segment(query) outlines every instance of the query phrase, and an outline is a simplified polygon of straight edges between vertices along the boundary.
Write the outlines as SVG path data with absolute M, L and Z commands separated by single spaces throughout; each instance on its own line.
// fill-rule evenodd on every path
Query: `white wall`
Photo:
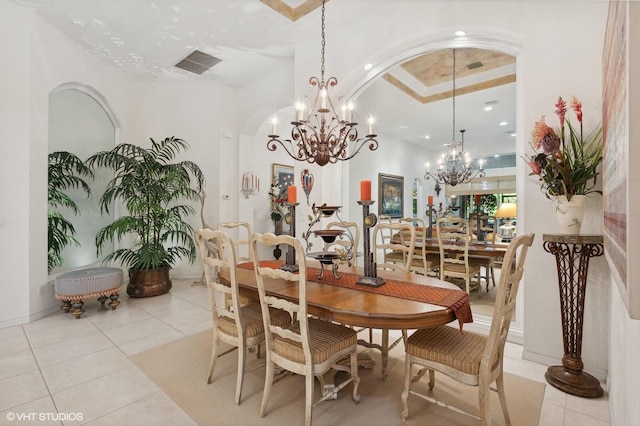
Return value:
M 0 112 L 0 127 L 4 140 L 2 145 L 5 150 L 5 155 L 0 156 L 0 194 L 3 200 L 0 204 L 0 282 L 0 292 L 6 297 L 0 298 L 0 327 L 28 321 L 31 266 L 29 259 L 30 243 L 29 239 L 30 183 L 31 176 L 30 139 L 30 86 L 31 62 L 29 56 L 22 53 L 30 50 L 32 21 L 31 15 L 23 9 L 5 1 L 0 1 L 0 39 L 13 41 L 2 45 L 7 61 L 0 69 Z M 46 273 L 46 257 L 42 257 L 42 267 Z M 46 209 L 40 219 L 45 223 Z
M 180 84 L 136 83 L 131 87 L 131 101 L 136 112 L 136 121 L 122 141 L 149 147 L 151 138 L 157 141 L 172 136 L 184 139 L 190 146 L 189 150 L 178 155 L 176 161 L 189 160 L 194 162 L 202 169 L 206 180 L 205 189 L 207 196 L 205 203 L 205 219 L 209 225 L 214 226 L 218 223 L 221 217 L 237 217 L 236 203 L 223 199 L 223 194 L 235 194 L 238 189 L 237 174 L 237 162 L 222 159 L 237 158 L 238 132 L 238 124 L 234 89 L 216 84 Z M 172 270 L 172 276 L 200 277 L 201 267 L 197 258 L 193 266 L 184 260 L 177 263 Z M 200 204 L 193 203 L 196 213 L 187 220 L 195 230 L 201 228 L 200 211 Z

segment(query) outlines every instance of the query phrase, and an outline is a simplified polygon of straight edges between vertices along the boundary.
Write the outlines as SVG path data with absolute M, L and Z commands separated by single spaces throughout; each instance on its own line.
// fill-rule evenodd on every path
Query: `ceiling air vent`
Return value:
M 205 53 L 198 50 L 194 50 L 194 51 L 174 66 L 192 72 L 196 74 L 201 74 L 208 70 L 214 66 L 222 60 Z
M 476 69 L 484 66 L 483 63 L 478 61 L 467 65 L 467 68 L 470 70 Z

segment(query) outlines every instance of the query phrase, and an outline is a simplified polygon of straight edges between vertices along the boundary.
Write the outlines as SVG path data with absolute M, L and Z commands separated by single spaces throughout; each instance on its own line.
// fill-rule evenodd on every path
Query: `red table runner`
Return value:
M 374 293 L 442 306 L 453 310 L 462 330 L 463 323 L 473 323 L 469 296 L 465 291 L 455 290 L 386 279 L 386 283 L 379 287 L 373 287 L 356 284 L 360 276 L 352 273 L 341 273 L 340 279 L 336 279 L 333 275 L 325 273 L 322 279 L 317 278 L 320 268 L 307 267 L 307 279 L 311 281 Z M 278 261 L 262 261 L 261 265 L 272 267 L 278 267 L 283 263 Z M 238 264 L 238 268 L 253 269 L 253 262 Z

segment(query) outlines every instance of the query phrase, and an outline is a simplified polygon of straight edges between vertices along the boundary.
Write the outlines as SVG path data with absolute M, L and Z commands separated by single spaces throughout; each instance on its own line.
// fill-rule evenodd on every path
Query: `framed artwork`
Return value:
M 274 200 L 282 200 L 281 202 L 287 202 L 287 191 L 288 187 L 294 185 L 294 167 L 292 166 L 285 165 L 273 163 L 272 166 L 272 185 L 278 187 L 279 191 L 278 196 Z
M 638 278 L 629 273 L 631 256 L 629 254 L 637 251 L 637 242 L 629 238 L 633 225 L 627 222 L 630 206 L 630 184 L 627 180 L 630 166 L 629 146 L 631 138 L 628 111 L 628 80 L 629 76 L 627 54 L 632 48 L 628 45 L 632 41 L 627 36 L 626 27 L 628 8 L 627 2 L 610 2 L 603 54 L 603 129 L 604 148 L 602 172 L 604 211 L 604 239 L 605 255 L 616 283 L 631 319 L 640 319 L 640 284 Z
M 404 177 L 379 173 L 378 176 L 378 195 L 379 205 L 378 210 L 380 215 L 386 215 L 392 218 L 399 218 L 403 217 L 404 195 L 403 191 L 404 185 Z

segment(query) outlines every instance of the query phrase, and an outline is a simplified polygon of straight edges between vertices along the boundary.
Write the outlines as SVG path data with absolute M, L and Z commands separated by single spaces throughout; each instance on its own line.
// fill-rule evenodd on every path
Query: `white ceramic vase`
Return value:
M 566 196 L 559 196 L 557 200 L 558 202 L 556 209 L 556 216 L 560 231 L 561 234 L 580 234 L 581 227 L 583 222 L 584 212 L 584 195 L 575 195 L 568 201 Z

